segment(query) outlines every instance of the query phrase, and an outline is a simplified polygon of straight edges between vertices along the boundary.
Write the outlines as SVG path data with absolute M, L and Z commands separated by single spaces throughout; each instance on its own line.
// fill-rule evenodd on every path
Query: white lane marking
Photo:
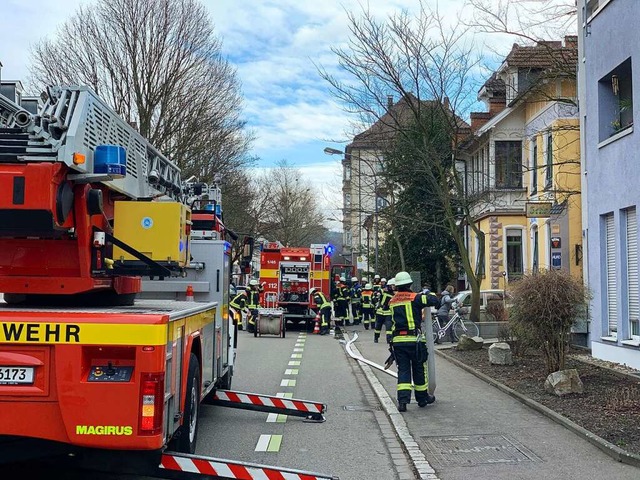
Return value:
M 290 366 L 300 366 L 301 364 L 301 362 L 299 361 L 289 361 L 288 364 Z
M 298 369 L 286 369 L 285 371 L 285 375 L 298 375 L 299 371 Z
M 255 451 L 263 451 L 261 452 L 267 451 L 267 450 L 271 436 L 272 435 L 263 434 L 261 435 L 260 435 L 259 439 L 255 448 Z
M 294 348 L 293 351 L 296 352 L 303 352 L 304 350 L 304 348 Z
M 302 358 L 302 354 L 297 353 L 293 353 L 295 354 L 292 354 L 290 358 L 294 359 L 298 359 Z

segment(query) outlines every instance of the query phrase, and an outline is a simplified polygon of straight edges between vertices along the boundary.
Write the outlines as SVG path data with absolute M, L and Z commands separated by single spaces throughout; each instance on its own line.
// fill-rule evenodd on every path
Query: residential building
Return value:
M 638 270 L 638 207 L 640 203 L 640 190 L 638 186 L 638 160 L 640 153 L 640 136 L 634 132 L 634 118 L 640 115 L 637 106 L 640 95 L 640 37 L 638 33 L 638 20 L 640 16 L 640 3 L 636 0 L 578 0 L 580 53 L 579 58 L 580 116 L 583 138 L 582 155 L 585 241 L 588 248 L 586 280 L 592 294 L 591 309 L 591 350 L 594 357 L 625 364 L 640 370 L 640 312 Z
M 582 274 L 579 130 L 578 122 L 576 84 L 577 38 L 569 35 L 563 41 L 544 41 L 532 46 L 514 45 L 500 66 L 480 89 L 478 99 L 485 103 L 488 111 L 470 113 L 472 134 L 463 145 L 461 157 L 466 163 L 465 189 L 472 208 L 475 229 L 467 226 L 467 243 L 473 261 L 481 277 L 481 289 L 507 289 L 509 283 L 526 273 L 544 268 L 566 269 L 581 278 Z

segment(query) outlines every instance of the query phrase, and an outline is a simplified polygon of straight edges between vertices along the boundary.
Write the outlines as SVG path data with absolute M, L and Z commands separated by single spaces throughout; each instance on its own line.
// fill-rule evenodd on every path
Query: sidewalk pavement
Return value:
M 420 409 L 414 399 L 403 415 L 391 408 L 391 417 L 406 423 L 409 432 L 435 472 L 435 476 L 429 475 L 423 477 L 445 480 L 488 479 L 522 480 L 593 479 L 637 480 L 640 476 L 640 469 L 619 463 L 579 436 L 436 354 L 436 403 Z M 382 365 L 389 354 L 384 339 L 384 331 L 378 344 L 373 343 L 373 332 L 364 330 L 360 325 L 344 328 L 350 339 L 355 331 L 360 336 L 354 344 L 364 358 Z M 362 368 L 370 380 L 383 386 L 382 396 L 386 394 L 396 403 L 396 378 L 366 366 Z

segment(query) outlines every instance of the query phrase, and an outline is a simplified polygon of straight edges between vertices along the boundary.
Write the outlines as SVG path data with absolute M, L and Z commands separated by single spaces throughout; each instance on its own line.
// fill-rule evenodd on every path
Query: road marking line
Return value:
M 285 371 L 285 375 L 298 375 L 299 371 L 298 369 L 286 369 Z
M 294 348 L 293 351 L 296 352 L 303 352 L 304 350 L 304 348 Z
M 271 436 L 271 435 L 262 434 L 259 438 L 258 442 L 255 448 L 255 451 L 267 451 L 267 450 Z
M 269 413 L 266 422 L 269 423 L 284 423 L 288 420 L 287 419 L 288 416 L 283 414 Z
M 291 392 L 280 392 L 276 394 L 276 397 L 281 398 L 285 398 L 289 399 L 293 398 L 293 393 Z
M 304 347 L 305 345 L 305 343 L 303 342 L 299 343 L 297 343 L 293 346 L 296 347 Z
M 292 354 L 290 358 L 295 359 L 300 359 L 302 358 L 302 354 L 297 353 L 293 353 L 295 354 Z
M 300 366 L 301 364 L 301 362 L 296 360 L 291 360 L 293 361 L 289 361 L 288 364 L 290 366 Z
M 283 379 L 281 382 L 280 386 L 287 387 L 295 387 L 296 385 L 296 380 L 287 379 Z
M 271 437 L 267 450 L 269 452 L 278 452 L 280 449 L 282 441 L 282 435 L 271 435 Z

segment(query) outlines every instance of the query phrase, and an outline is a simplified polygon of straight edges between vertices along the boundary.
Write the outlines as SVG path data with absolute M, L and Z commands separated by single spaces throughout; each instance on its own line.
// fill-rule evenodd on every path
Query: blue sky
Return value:
M 326 84 L 319 76 L 315 64 L 321 64 L 330 71 L 336 68 L 336 59 L 330 47 L 345 44 L 348 39 L 346 10 L 359 12 L 362 4 L 355 0 L 326 0 L 315 2 L 296 0 L 202 0 L 209 10 L 218 34 L 223 40 L 223 52 L 238 71 L 245 99 L 245 117 L 257 136 L 253 152 L 260 160 L 259 167 L 266 168 L 283 159 L 302 170 L 306 178 L 319 190 L 323 206 L 329 210 L 340 206 L 340 158 L 323 154 L 324 146 L 342 149 L 353 135 L 349 124 L 356 119 L 348 116 L 333 99 Z M 56 26 L 63 22 L 80 4 L 90 4 L 92 0 L 61 0 L 55 3 L 48 0 L 3 0 L 0 22 L 0 60 L 4 65 L 3 78 L 27 78 L 30 44 L 42 37 L 55 34 Z M 399 9 L 415 10 L 418 6 L 417 0 L 370 0 L 366 3 L 373 14 L 383 17 Z M 440 12 L 453 20 L 465 0 L 438 0 Z M 505 52 L 512 40 L 496 39 L 489 40 Z

